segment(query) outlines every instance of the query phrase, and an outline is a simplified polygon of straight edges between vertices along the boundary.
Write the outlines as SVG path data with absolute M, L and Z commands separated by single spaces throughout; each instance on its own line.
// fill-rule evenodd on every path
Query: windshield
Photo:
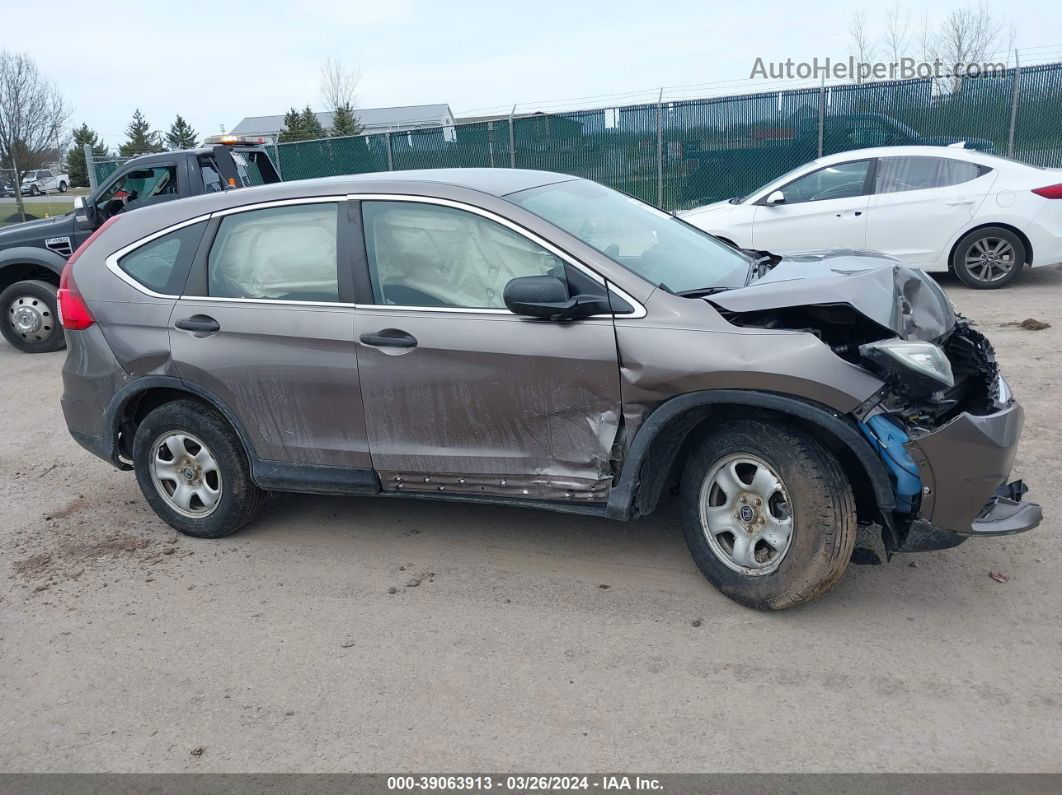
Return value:
M 734 249 L 703 232 L 643 202 L 588 180 L 573 180 L 509 194 L 505 198 L 573 235 L 624 267 L 651 283 L 676 293 L 712 288 L 732 288 L 745 286 L 750 260 Z

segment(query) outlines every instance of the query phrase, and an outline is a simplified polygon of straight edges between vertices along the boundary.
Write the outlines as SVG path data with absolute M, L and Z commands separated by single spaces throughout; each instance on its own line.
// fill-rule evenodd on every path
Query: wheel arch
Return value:
M 128 462 L 131 452 L 132 437 L 140 421 L 152 410 L 166 403 L 182 399 L 194 399 L 218 411 L 233 429 L 250 461 L 256 460 L 254 448 L 244 427 L 235 414 L 226 404 L 210 391 L 187 383 L 174 376 L 144 376 L 129 383 L 114 395 L 105 413 L 104 426 L 112 452 L 112 462 L 123 469 L 130 469 Z
M 34 247 L 24 246 L 0 251 L 0 291 L 17 282 L 30 279 L 41 280 L 57 286 L 66 260 L 53 252 Z
M 1026 266 L 1032 266 L 1034 259 L 1034 251 L 1030 239 L 1019 227 L 1007 222 L 996 221 L 979 223 L 975 226 L 960 233 L 949 250 L 947 258 L 948 270 L 954 272 L 954 257 L 961 242 L 973 233 L 986 228 L 1000 228 L 1009 231 L 1017 236 L 1021 241 L 1026 251 Z
M 738 416 L 782 420 L 811 431 L 839 458 L 852 486 L 860 516 L 879 522 L 891 530 L 895 499 L 890 479 L 884 465 L 851 420 L 823 405 L 785 395 L 747 390 L 708 390 L 689 394 L 670 399 L 652 412 L 638 430 L 625 456 L 618 479 L 610 492 L 605 515 L 618 519 L 631 519 L 654 510 L 667 484 L 679 475 L 693 448 L 717 422 Z

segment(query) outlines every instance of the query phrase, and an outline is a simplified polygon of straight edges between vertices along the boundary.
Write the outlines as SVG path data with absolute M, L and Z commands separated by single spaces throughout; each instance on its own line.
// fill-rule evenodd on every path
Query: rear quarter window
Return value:
M 156 293 L 176 296 L 182 293 L 190 268 L 206 226 L 204 221 L 165 234 L 140 246 L 119 259 L 118 266 L 124 273 L 143 286 Z

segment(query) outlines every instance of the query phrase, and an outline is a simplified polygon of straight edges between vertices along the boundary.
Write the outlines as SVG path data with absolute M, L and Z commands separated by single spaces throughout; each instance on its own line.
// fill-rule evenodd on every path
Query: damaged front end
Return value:
M 1021 482 L 1007 483 L 1025 416 L 997 365 L 991 343 L 956 312 L 931 278 L 888 259 L 855 252 L 837 252 L 784 260 L 747 288 L 711 297 L 713 305 L 734 325 L 803 331 L 815 335 L 840 357 L 877 375 L 885 385 L 854 412 L 852 418 L 888 470 L 896 499 L 891 522 L 883 531 L 888 551 L 922 551 L 956 546 L 972 535 L 1010 535 L 1037 527 L 1043 517 L 1039 505 L 1022 501 L 1026 488 Z

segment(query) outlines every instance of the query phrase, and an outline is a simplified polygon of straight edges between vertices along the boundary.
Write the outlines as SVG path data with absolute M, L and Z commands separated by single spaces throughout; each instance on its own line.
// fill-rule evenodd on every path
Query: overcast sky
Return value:
M 87 122 L 112 146 L 121 142 L 132 111 L 138 106 L 156 128 L 166 129 L 179 112 L 204 136 L 235 126 L 243 117 L 281 113 L 293 105 L 323 109 L 318 90 L 320 62 L 330 54 L 361 70 L 358 105 L 372 107 L 446 102 L 457 115 L 506 109 L 513 104 L 586 98 L 585 106 L 607 105 L 605 97 L 658 87 L 724 83 L 746 79 L 757 56 L 772 60 L 846 57 L 850 49 L 848 27 L 854 10 L 865 7 L 872 26 L 881 30 L 886 2 L 762 0 L 747 2 L 586 0 L 488 1 L 398 0 L 260 0 L 178 3 L 143 0 L 81 2 L 0 0 L 0 48 L 28 51 L 43 72 L 56 83 L 72 108 L 71 125 Z M 1017 46 L 1031 57 L 1062 60 L 1062 19 L 1057 0 L 1014 0 L 993 6 L 1001 20 L 1015 29 Z M 924 5 L 908 2 L 913 29 L 921 27 Z M 928 10 L 933 23 L 956 4 L 946 1 Z M 705 86 L 704 93 L 721 94 L 720 86 Z

